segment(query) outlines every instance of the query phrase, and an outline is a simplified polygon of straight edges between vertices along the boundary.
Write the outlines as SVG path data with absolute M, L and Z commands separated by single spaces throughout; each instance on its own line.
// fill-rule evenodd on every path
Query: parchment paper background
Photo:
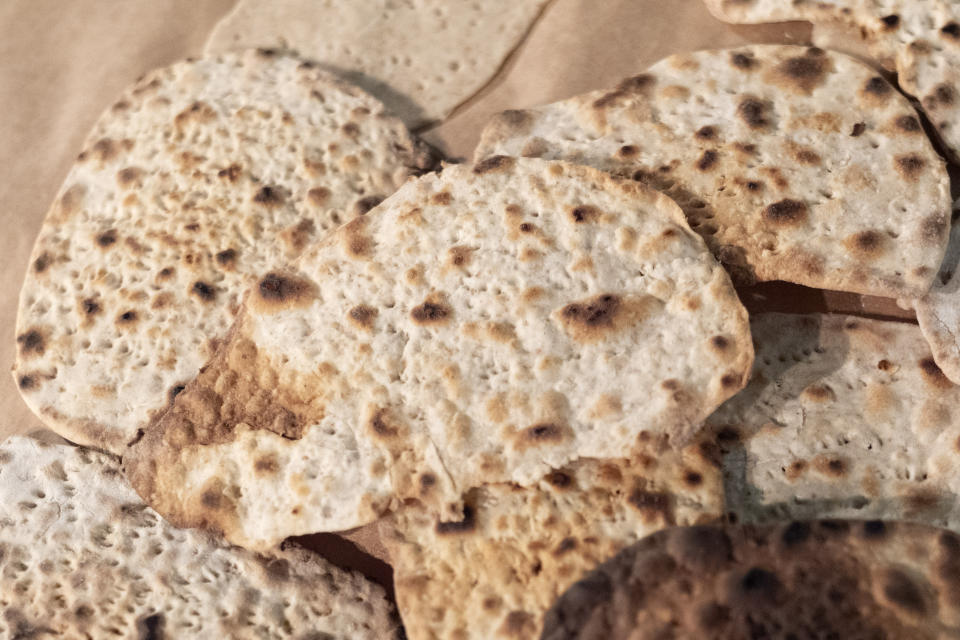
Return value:
M 37 230 L 89 127 L 124 87 L 146 71 L 201 52 L 205 38 L 218 19 L 232 8 L 233 0 L 0 0 L 0 283 L 0 361 L 7 370 L 12 364 L 15 344 L 14 325 L 19 288 Z M 505 63 L 497 77 L 442 124 L 422 134 L 451 157 L 469 158 L 484 123 L 492 113 L 508 108 L 533 106 L 612 84 L 643 69 L 663 56 L 678 52 L 759 42 L 806 43 L 810 26 L 799 23 L 758 27 L 733 27 L 713 20 L 699 0 L 553 0 L 527 38 Z M 741 293 L 750 309 L 809 311 L 829 310 L 909 318 L 890 301 L 768 283 Z M 357 568 L 388 585 L 389 567 L 333 535 L 309 536 L 304 542 L 343 565 Z M 10 375 L 0 375 L 0 438 L 44 428 L 23 403 Z M 386 557 L 370 526 L 347 537 L 380 558 Z M 451 6 L 468 0 L 449 0 Z

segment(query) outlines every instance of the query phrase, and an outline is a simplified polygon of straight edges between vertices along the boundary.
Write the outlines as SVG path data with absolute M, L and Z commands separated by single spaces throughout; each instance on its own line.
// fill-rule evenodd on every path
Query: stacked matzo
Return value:
M 208 528 L 268 555 L 260 557 L 163 522 L 118 483 L 116 462 L 102 454 L 17 440 L 0 449 L 0 475 L 16 473 L 4 525 L 16 540 L 3 577 L 17 582 L 7 591 L 24 596 L 0 621 L 12 635 L 88 633 L 299 637 L 390 637 L 397 630 L 378 590 L 301 552 L 273 550 L 285 536 L 353 527 L 387 515 L 383 530 L 394 564 L 401 613 L 411 638 L 571 637 L 660 637 L 659 633 L 790 637 L 794 630 L 855 630 L 853 608 L 896 637 L 956 636 L 955 536 L 910 525 L 823 523 L 720 530 L 689 527 L 723 518 L 760 521 L 827 517 L 906 519 L 955 529 L 960 430 L 953 416 L 953 309 L 948 176 L 910 103 L 874 70 L 848 56 L 811 47 L 755 46 L 674 56 L 611 89 L 497 117 L 485 132 L 474 163 L 406 181 L 431 165 L 429 156 L 379 102 L 292 54 L 268 49 L 215 55 L 148 74 L 102 117 L 57 199 L 35 249 L 21 301 L 16 378 L 30 405 L 65 436 L 121 454 L 136 491 L 176 525 Z M 303 9 L 303 0 L 265 6 L 241 1 L 210 41 L 210 52 L 238 43 L 294 45 L 358 82 L 413 121 L 445 114 L 492 71 L 541 8 L 542 0 L 455 10 L 428 2 L 317 6 L 315 19 L 340 10 L 338 35 L 277 18 Z M 759 315 L 750 327 L 728 277 L 711 252 L 742 282 L 774 279 L 913 300 L 936 355 L 913 325 L 831 316 Z M 39 596 L 59 574 L 22 542 L 43 528 L 78 579 L 42 613 Z M 914 40 L 903 86 L 916 93 L 951 52 Z M 930 30 L 931 1 L 884 16 L 882 32 Z M 554 598 L 604 559 L 658 529 L 676 525 L 595 574 L 544 617 Z M 949 141 L 951 85 L 941 83 L 923 103 Z M 419 28 L 458 43 L 422 60 L 407 52 Z M 727 0 L 719 8 L 769 10 L 772 1 Z M 351 34 L 362 24 L 371 42 L 357 50 Z M 852 2 L 851 25 L 870 12 Z M 871 44 L 894 42 L 864 30 Z M 502 28 L 478 18 L 496 12 Z M 92 563 L 98 582 L 82 577 Z

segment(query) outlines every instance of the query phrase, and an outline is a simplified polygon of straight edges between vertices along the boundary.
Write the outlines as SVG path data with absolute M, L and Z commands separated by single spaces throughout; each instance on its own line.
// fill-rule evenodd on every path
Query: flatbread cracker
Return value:
M 708 421 L 725 450 L 728 509 L 747 522 L 829 517 L 909 520 L 960 530 L 960 506 L 955 498 L 960 491 L 960 388 L 950 382 L 935 363 L 923 335 L 916 325 L 842 316 L 764 314 L 753 316 L 751 323 L 757 354 L 751 381 L 743 392 L 721 407 Z
M 395 190 L 407 177 L 430 165 L 431 158 L 398 121 L 386 115 L 380 102 L 294 56 L 273 51 L 250 51 L 179 63 L 147 74 L 108 109 L 98 121 L 43 223 L 28 267 L 18 309 L 15 378 L 26 402 L 47 425 L 71 441 L 120 453 L 157 412 L 163 411 L 212 354 L 239 309 L 241 293 L 264 271 L 291 262 L 312 240 L 370 208 Z
M 411 182 L 369 214 L 340 228 L 302 256 L 295 271 L 267 273 L 247 296 L 246 307 L 223 348 L 124 458 L 134 486 L 154 508 L 181 525 L 214 527 L 241 546 L 266 547 L 291 534 L 351 528 L 372 521 L 398 498 L 417 497 L 447 520 L 461 518 L 461 496 L 471 488 L 491 482 L 534 483 L 551 470 L 581 457 L 619 457 L 643 437 L 664 437 L 682 446 L 714 408 L 741 388 L 753 357 L 747 318 L 727 276 L 672 201 L 636 182 L 617 180 L 595 169 L 545 161 L 500 157 L 474 166 L 458 165 Z
M 769 526 L 673 528 L 658 532 L 620 553 L 569 589 L 550 610 L 542 640 L 700 640 L 704 638 L 786 640 L 800 638 L 935 640 L 960 637 L 960 535 L 930 527 L 899 522 L 827 520 L 773 524 Z
M 0 593 L 4 615 L 0 616 L 0 636 L 7 638 L 244 638 L 248 639 L 319 638 L 351 640 L 400 638 L 399 623 L 382 589 L 358 574 L 340 570 L 319 556 L 293 546 L 261 556 L 229 546 L 203 532 L 175 529 L 139 499 L 123 480 L 117 460 L 104 454 L 67 445 L 50 445 L 17 436 L 0 445 Z
M 215 26 L 205 47 L 208 54 L 249 46 L 291 47 L 373 94 L 409 126 L 417 127 L 445 118 L 454 108 L 476 93 L 496 74 L 503 62 L 526 35 L 548 0 L 491 0 L 451 3 L 445 0 L 406 0 L 400 3 L 387 0 L 270 0 L 242 0 Z
M 674 198 L 715 254 L 740 282 L 785 280 L 813 287 L 892 297 L 919 297 L 928 291 L 944 255 L 950 227 L 949 177 L 908 100 L 866 65 L 842 54 L 795 46 L 759 45 L 727 50 L 703 51 L 669 57 L 611 90 L 597 91 L 529 110 L 503 112 L 486 127 L 474 157 L 479 160 L 493 153 L 570 160 L 647 182 Z
M 536 638 L 541 631 L 545 612 L 562 591 L 600 563 L 646 535 L 667 526 L 701 524 L 723 517 L 723 492 L 717 447 L 694 445 L 682 451 L 656 452 L 652 447 L 630 459 L 581 460 L 527 488 L 498 484 L 472 490 L 468 495 L 469 519 L 455 523 L 443 523 L 421 505 L 407 505 L 382 525 L 382 535 L 392 561 L 398 605 L 409 639 L 450 638 L 486 640 L 496 638 Z
M 960 6 L 952 0 L 834 0 L 827 2 L 794 2 L 787 0 L 705 0 L 714 16 L 727 22 L 754 23 L 795 20 L 807 20 L 825 28 L 814 30 L 814 41 L 820 46 L 851 46 L 859 51 L 865 49 L 874 59 L 897 72 L 899 85 L 918 100 L 937 133 L 956 159 L 960 150 L 960 64 Z

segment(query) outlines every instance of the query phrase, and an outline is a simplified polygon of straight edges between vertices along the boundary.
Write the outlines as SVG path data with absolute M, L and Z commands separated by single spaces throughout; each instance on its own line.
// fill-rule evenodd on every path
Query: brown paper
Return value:
M 199 53 L 212 26 L 234 4 L 229 0 L 8 0 L 0 4 L 0 166 L 4 178 L 0 183 L 0 265 L 2 269 L 0 361 L 11 367 L 14 353 L 14 325 L 19 288 L 34 238 L 47 209 L 92 123 L 129 83 L 147 70 Z M 733 27 L 713 20 L 699 0 L 554 0 L 517 50 L 508 59 L 496 78 L 439 126 L 423 134 L 426 139 L 454 157 L 469 158 L 485 121 L 498 110 L 533 106 L 613 84 L 671 53 L 757 42 L 805 43 L 809 40 L 810 26 L 798 23 L 757 27 Z M 890 301 L 769 282 L 741 292 L 750 311 L 765 309 L 785 311 L 837 311 L 882 317 L 911 318 Z M 10 375 L 0 376 L 0 437 L 42 429 L 42 424 L 24 405 Z M 358 569 L 389 586 L 390 569 L 330 536 L 309 536 L 300 540 L 343 565 Z M 381 558 L 386 557 L 372 526 L 348 534 L 356 546 Z

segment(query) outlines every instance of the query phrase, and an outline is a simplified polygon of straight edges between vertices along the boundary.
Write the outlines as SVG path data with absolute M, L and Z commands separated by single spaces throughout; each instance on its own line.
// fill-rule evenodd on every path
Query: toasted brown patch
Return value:
M 649 74 L 642 74 L 625 79 L 613 90 L 598 99 L 593 103 L 593 107 L 599 109 L 605 109 L 618 103 L 627 98 L 632 96 L 645 94 L 655 85 L 656 81 L 655 77 Z
M 313 187 L 307 193 L 307 200 L 314 206 L 319 207 L 324 205 L 329 199 L 331 195 L 331 191 L 325 187 Z
M 946 236 L 948 232 L 947 225 L 947 218 L 941 214 L 938 214 L 927 217 L 922 223 L 920 237 L 923 243 L 929 245 L 936 245 L 946 240 Z
M 533 446 L 552 445 L 558 444 L 568 440 L 571 434 L 569 428 L 552 422 L 545 422 L 533 425 L 522 430 L 518 433 L 514 441 L 515 448 L 522 450 Z
M 118 238 L 117 231 L 114 229 L 110 229 L 99 234 L 95 237 L 95 241 L 98 246 L 105 249 L 111 247 L 116 243 Z
M 696 168 L 702 172 L 707 172 L 714 168 L 718 162 L 719 154 L 714 150 L 705 150 L 696 163 Z
M 215 260 L 221 267 L 228 268 L 232 268 L 235 266 L 238 254 L 236 250 L 232 248 L 228 248 L 215 254 Z
M 815 88 L 825 81 L 827 70 L 827 59 L 820 55 L 811 55 L 807 55 L 786 59 L 773 70 L 774 81 L 781 86 L 800 92 L 809 94 Z
M 80 312 L 88 319 L 99 314 L 102 310 L 101 304 L 94 298 L 86 298 L 79 302 Z
M 730 54 L 730 63 L 733 67 L 743 71 L 747 71 L 755 69 L 759 63 L 752 55 L 738 52 L 734 52 Z
M 373 413 L 368 423 L 369 430 L 373 434 L 375 438 L 382 440 L 391 440 L 400 436 L 403 430 L 402 425 L 396 422 L 392 413 L 389 409 L 384 408 L 380 408 Z
M 862 122 L 854 124 L 854 125 L 850 134 L 851 137 L 858 137 L 864 133 L 866 129 L 865 123 Z
M 808 213 L 807 205 L 802 201 L 791 199 L 785 199 L 770 205 L 763 210 L 762 215 L 763 219 L 773 225 L 779 227 L 795 226 L 801 224 L 806 220 Z
M 205 302 L 213 302 L 216 298 L 216 290 L 213 285 L 202 281 L 195 281 L 190 289 L 190 294 Z
M 800 163 L 815 166 L 821 164 L 822 160 L 819 154 L 818 154 L 813 150 L 809 148 L 798 148 L 793 151 L 793 157 Z
M 918 133 L 922 132 L 922 128 L 918 119 L 912 115 L 904 115 L 896 118 L 894 122 L 896 128 L 907 133 Z
M 633 158 L 637 156 L 639 152 L 639 148 L 635 145 L 622 145 L 618 150 L 616 155 L 619 159 L 624 160 L 628 160 Z
M 365 215 L 381 203 L 384 199 L 384 197 L 377 195 L 373 196 L 368 196 L 359 200 L 354 204 L 353 209 L 355 215 Z
M 355 218 L 341 228 L 340 233 L 340 239 L 343 247 L 349 257 L 357 259 L 366 259 L 372 256 L 373 250 L 373 243 L 369 237 L 363 234 L 368 222 L 367 218 L 361 216 Z
M 667 524 L 672 521 L 673 506 L 671 496 L 667 493 L 647 491 L 641 487 L 637 487 L 630 492 L 627 498 L 627 502 L 633 507 L 640 511 L 645 522 L 650 522 L 660 519 Z
M 743 382 L 743 376 L 739 373 L 731 372 L 727 372 L 720 378 L 721 386 L 726 389 L 733 389 L 742 386 Z
M 813 468 L 821 474 L 826 476 L 838 478 L 844 477 L 848 474 L 849 468 L 848 462 L 841 458 L 833 456 L 820 455 L 813 459 Z
M 712 125 L 708 125 L 700 128 L 695 134 L 695 138 L 702 140 L 716 140 L 718 133 L 717 127 Z
M 449 191 L 444 191 L 433 194 L 430 199 L 433 204 L 441 206 L 445 206 L 451 204 L 453 198 Z
M 533 123 L 533 116 L 527 110 L 504 110 L 496 116 L 496 120 L 502 123 L 515 132 L 525 131 Z
M 248 299 L 252 307 L 262 312 L 273 313 L 283 310 L 304 307 L 308 306 L 316 297 L 317 291 L 316 285 L 307 279 L 292 275 L 275 272 L 270 272 L 261 279 Z
M 280 238 L 287 246 L 289 253 L 296 255 L 303 251 L 311 239 L 315 231 L 314 223 L 311 219 L 304 218 L 297 223 L 282 230 L 279 235 Z
M 448 305 L 444 303 L 436 296 L 432 296 L 412 309 L 410 315 L 415 323 L 422 326 L 434 326 L 444 324 L 448 322 L 453 312 L 452 308 Z
M 508 156 L 498 155 L 487 158 L 476 164 L 473 169 L 473 173 L 480 174 L 503 171 L 507 171 L 513 168 L 516 160 Z
M 896 569 L 886 569 L 882 575 L 882 592 L 885 599 L 896 608 L 911 616 L 922 616 L 927 612 L 927 606 L 921 588 L 909 577 L 901 571 Z
M 865 98 L 867 102 L 875 104 L 885 102 L 894 92 L 893 88 L 886 80 L 879 76 L 874 76 L 866 82 L 861 91 L 861 95 Z
M 790 480 L 794 480 L 800 477 L 808 468 L 808 463 L 804 460 L 795 460 L 787 466 L 786 472 L 786 477 Z
M 39 257 L 34 260 L 32 267 L 35 273 L 39 274 L 44 272 L 50 265 L 53 261 L 53 258 L 50 253 L 45 251 Z
M 279 206 L 284 202 L 284 197 L 282 192 L 279 187 L 268 186 L 264 186 L 255 193 L 252 199 L 255 203 L 271 208 Z
M 556 313 L 555 317 L 567 334 L 572 338 L 580 342 L 593 342 L 607 337 L 644 320 L 659 302 L 651 296 L 624 299 L 612 294 L 603 294 L 582 302 L 568 304 Z
M 546 475 L 545 479 L 551 486 L 557 489 L 567 489 L 572 487 L 573 483 L 573 478 L 568 474 L 561 471 L 554 471 Z
M 531 638 L 535 636 L 537 632 L 537 626 L 533 614 L 518 610 L 509 612 L 501 626 L 498 630 L 498 634 L 511 638 Z
M 768 112 L 768 105 L 764 102 L 754 97 L 747 97 L 739 103 L 737 110 L 737 114 L 751 129 L 761 129 L 767 127 L 770 123 Z
M 137 183 L 144 174 L 142 169 L 135 167 L 128 167 L 121 170 L 117 173 L 117 183 L 123 188 L 131 188 Z
M 917 362 L 923 378 L 927 383 L 936 388 L 943 389 L 949 389 L 954 386 L 936 363 L 933 357 L 926 357 Z
M 354 307 L 349 311 L 348 316 L 351 322 L 356 326 L 363 329 L 371 329 L 379 311 L 375 308 L 367 305 L 362 304 Z
M 35 356 L 43 355 L 46 347 L 46 339 L 43 331 L 38 328 L 32 328 L 16 337 L 16 340 L 19 346 L 19 352 L 21 357 L 28 358 Z
M 427 495 L 437 483 L 437 479 L 435 475 L 426 471 L 425 473 L 421 474 L 419 478 L 419 491 L 420 495 Z
M 226 179 L 231 183 L 236 182 L 240 175 L 241 170 L 241 166 L 235 163 L 217 172 L 218 177 Z
M 815 402 L 822 403 L 835 400 L 836 396 L 832 389 L 828 385 L 818 384 L 814 384 L 804 388 L 803 395 L 805 398 Z
M 259 476 L 272 475 L 276 474 L 279 469 L 279 462 L 276 456 L 272 454 L 261 456 L 254 461 L 254 472 Z
M 954 21 L 950 21 L 941 28 L 940 32 L 945 39 L 956 41 L 960 41 L 960 24 Z
M 92 148 L 91 152 L 91 156 L 103 162 L 107 162 L 117 157 L 119 152 L 120 146 L 116 141 L 108 138 L 104 138 L 96 142 Z
M 592 205 L 580 205 L 570 209 L 569 214 L 573 222 L 578 224 L 585 223 L 595 223 L 601 218 L 601 211 L 596 207 Z
M 717 335 L 710 338 L 710 345 L 712 349 L 720 353 L 726 352 L 731 346 L 731 341 L 726 337 L 722 335 Z
M 462 268 L 466 267 L 469 262 L 472 250 L 468 247 L 459 245 L 450 248 L 448 251 L 448 263 L 456 267 Z
M 894 158 L 895 167 L 899 174 L 905 179 L 909 181 L 916 181 L 926 166 L 926 160 L 921 156 L 917 154 L 904 154 Z
M 209 122 L 216 118 L 216 112 L 208 104 L 201 101 L 195 101 L 192 105 L 175 116 L 174 121 L 175 126 L 181 128 L 189 123 L 194 122 L 200 123 Z
M 703 477 L 701 473 L 693 470 L 686 470 L 683 475 L 683 483 L 687 486 L 693 488 L 700 486 L 703 482 Z
M 883 253 L 886 247 L 886 238 L 885 234 L 870 230 L 867 230 L 850 235 L 844 241 L 845 246 L 850 253 L 861 259 L 874 258 Z
M 118 315 L 115 320 L 116 324 L 123 327 L 131 326 L 137 322 L 139 318 L 139 316 L 136 310 L 127 310 Z

